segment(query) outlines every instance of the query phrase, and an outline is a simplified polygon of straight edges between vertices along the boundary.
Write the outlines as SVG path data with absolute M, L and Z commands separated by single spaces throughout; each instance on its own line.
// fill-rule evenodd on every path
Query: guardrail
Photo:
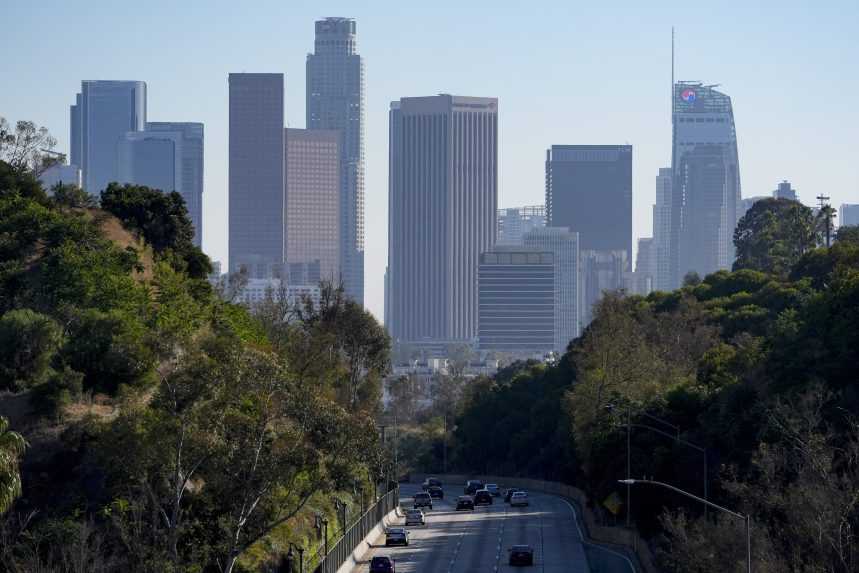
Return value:
M 358 518 L 335 543 L 326 554 L 322 551 L 314 557 L 308 568 L 315 573 L 336 573 L 343 563 L 347 561 L 353 552 L 364 540 L 367 536 L 383 519 L 387 515 L 399 506 L 399 487 L 390 491 Z
M 595 542 L 628 548 L 633 552 L 645 573 L 659 573 L 654 563 L 655 559 L 648 545 L 636 531 L 618 527 L 607 526 L 599 522 L 584 492 L 576 487 L 561 483 L 534 479 L 500 476 L 480 475 L 436 474 L 410 474 L 410 481 L 419 483 L 430 475 L 438 477 L 448 483 L 464 483 L 469 479 L 480 479 L 485 483 L 496 483 L 512 487 L 521 487 L 527 490 L 538 491 L 555 495 L 574 501 L 581 509 L 581 516 L 589 538 Z

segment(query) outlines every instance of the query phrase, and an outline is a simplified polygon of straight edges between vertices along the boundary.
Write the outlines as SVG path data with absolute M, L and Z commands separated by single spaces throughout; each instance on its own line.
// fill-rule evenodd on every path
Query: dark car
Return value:
M 457 498 L 456 510 L 474 510 L 474 499 L 470 496 L 465 495 Z
M 514 493 L 521 490 L 519 488 L 511 487 L 506 490 L 504 496 L 504 501 L 509 503 L 511 499 L 513 493 Z
M 422 488 L 424 491 L 428 491 L 430 487 L 441 487 L 444 485 L 440 479 L 434 477 L 430 477 L 425 479 L 422 483 Z
M 533 566 L 534 562 L 534 551 L 532 547 L 528 545 L 513 545 L 509 551 L 510 552 L 509 561 L 509 565 L 514 566 Z
M 474 496 L 474 505 L 493 505 L 493 499 L 491 494 L 488 490 L 482 489 L 476 492 Z
M 483 489 L 484 485 L 481 481 L 477 480 L 468 480 L 465 486 L 464 491 L 464 495 L 473 495 L 477 491 Z
M 371 559 L 369 573 L 395 573 L 395 565 L 392 558 L 385 556 L 376 556 Z
M 444 493 L 443 489 L 439 486 L 431 486 L 427 489 L 427 493 L 434 499 L 444 499 Z

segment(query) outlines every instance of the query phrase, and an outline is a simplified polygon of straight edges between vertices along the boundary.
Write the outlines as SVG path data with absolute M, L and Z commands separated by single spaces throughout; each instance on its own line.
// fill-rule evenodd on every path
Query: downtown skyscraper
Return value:
M 254 278 L 265 278 L 272 274 L 272 268 L 281 268 L 286 260 L 286 218 L 284 160 L 284 75 L 280 73 L 230 73 L 229 81 L 229 271 L 234 272 L 244 269 Z
M 679 287 L 686 273 L 693 271 L 702 277 L 717 270 L 730 268 L 734 259 L 733 233 L 736 225 L 741 194 L 737 142 L 731 99 L 727 95 L 699 82 L 679 82 L 674 85 L 673 98 L 673 127 L 670 244 L 669 256 L 671 288 Z
M 315 22 L 315 40 L 314 53 L 307 56 L 306 69 L 306 127 L 310 130 L 337 130 L 340 134 L 340 200 L 341 204 L 339 229 L 341 276 L 347 295 L 363 305 L 364 298 L 364 73 L 362 57 L 357 53 L 357 26 L 355 20 L 347 18 L 326 18 Z
M 393 338 L 400 343 L 423 344 L 475 340 L 478 328 L 478 267 L 481 254 L 491 251 L 495 243 L 496 229 L 498 173 L 498 107 L 496 98 L 461 97 L 443 94 L 437 96 L 404 98 L 391 104 L 389 127 L 389 248 L 386 287 L 386 322 Z
M 147 121 L 146 84 L 141 81 L 83 80 L 81 84 L 81 91 L 76 97 L 76 103 L 70 107 L 70 163 L 81 168 L 83 188 L 89 193 L 96 196 L 107 187 L 108 183 L 117 180 L 117 146 L 127 132 L 142 131 Z

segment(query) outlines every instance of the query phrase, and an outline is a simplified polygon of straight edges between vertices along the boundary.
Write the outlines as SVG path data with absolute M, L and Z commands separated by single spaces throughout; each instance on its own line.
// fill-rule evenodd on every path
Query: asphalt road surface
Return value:
M 377 555 L 388 555 L 395 560 L 397 573 L 488 573 L 519 571 L 533 571 L 541 573 L 590 573 L 572 509 L 563 499 L 529 491 L 530 507 L 512 508 L 501 498 L 495 498 L 492 506 L 480 506 L 473 511 L 455 511 L 455 500 L 462 492 L 462 485 L 444 485 L 445 499 L 434 501 L 434 510 L 425 510 L 426 526 L 409 526 L 410 533 L 410 546 L 386 548 L 384 535 L 372 541 L 372 549 L 351 572 L 368 572 L 370 557 Z M 515 544 L 529 544 L 536 550 L 534 567 L 509 567 L 508 562 L 508 549 Z M 421 488 L 415 484 L 404 484 L 401 488 L 401 505 L 404 510 L 412 507 L 412 495 Z

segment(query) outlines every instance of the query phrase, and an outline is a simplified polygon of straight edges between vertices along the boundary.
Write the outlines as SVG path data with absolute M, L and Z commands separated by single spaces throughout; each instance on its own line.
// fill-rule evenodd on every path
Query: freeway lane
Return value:
M 411 527 L 410 547 L 384 548 L 384 535 L 373 541 L 371 550 L 358 565 L 352 569 L 352 573 L 367 573 L 370 558 L 375 555 L 388 555 L 395 559 L 397 573 L 507 573 L 524 570 L 507 564 L 508 550 L 514 544 L 528 544 L 535 548 L 535 567 L 524 569 L 541 573 L 589 573 L 585 554 L 570 507 L 561 499 L 534 492 L 529 493 L 531 506 L 524 508 L 512 508 L 499 497 L 492 506 L 479 507 L 474 511 L 455 511 L 455 498 L 463 492 L 460 485 L 445 485 L 445 500 L 434 500 L 434 510 L 426 511 L 427 525 L 422 527 Z M 404 509 L 412 507 L 411 496 L 421 488 L 415 484 L 403 484 L 401 491 L 401 504 Z

